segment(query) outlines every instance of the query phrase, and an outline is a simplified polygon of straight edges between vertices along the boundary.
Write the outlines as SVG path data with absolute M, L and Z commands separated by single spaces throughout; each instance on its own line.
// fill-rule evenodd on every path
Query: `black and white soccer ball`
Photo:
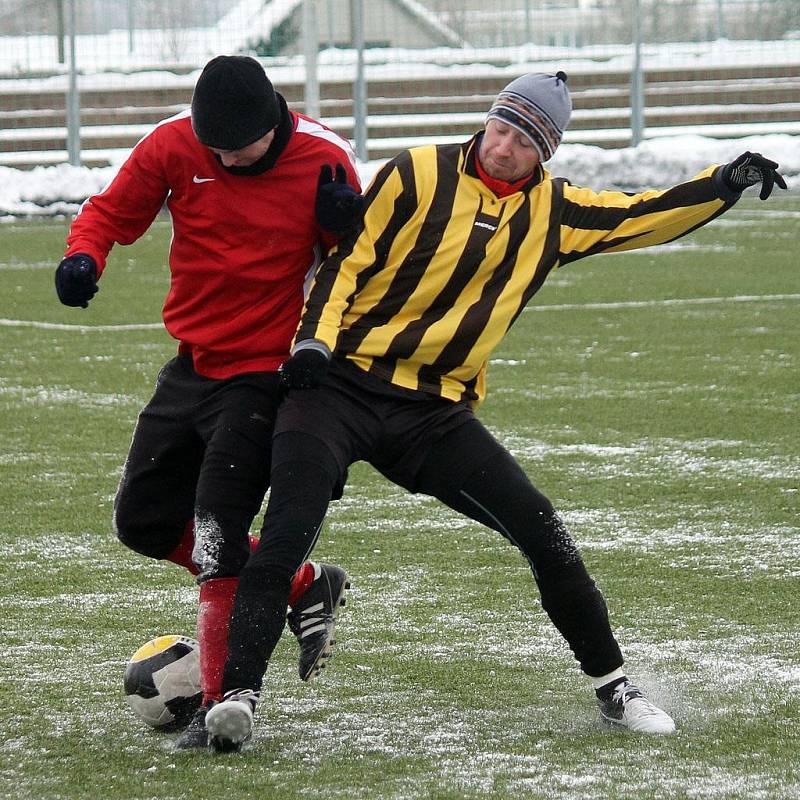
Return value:
M 178 635 L 165 635 L 153 639 L 144 644 L 131 656 L 124 673 L 124 689 L 128 703 L 137 716 L 150 726 L 165 731 L 176 730 L 186 725 L 202 701 L 200 677 L 199 642 L 189 637 Z

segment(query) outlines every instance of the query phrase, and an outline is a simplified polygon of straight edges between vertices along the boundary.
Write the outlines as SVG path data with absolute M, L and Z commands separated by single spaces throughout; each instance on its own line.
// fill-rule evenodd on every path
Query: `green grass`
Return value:
M 285 635 L 272 661 L 253 743 L 240 757 L 174 753 L 168 736 L 149 731 L 132 716 L 121 693 L 121 674 L 129 654 L 154 634 L 193 632 L 197 588 L 177 568 L 139 558 L 116 543 L 110 529 L 111 503 L 136 415 L 175 344 L 158 328 L 123 330 L 112 326 L 157 323 L 165 289 L 169 226 L 161 221 L 135 247 L 117 249 L 90 310 L 66 309 L 55 298 L 51 278 L 67 228 L 63 221 L 0 226 L 0 433 L 2 657 L 0 661 L 0 797 L 14 798 L 140 800 L 178 798 L 474 798 L 777 799 L 800 797 L 800 568 L 798 409 L 800 394 L 800 275 L 796 263 L 800 198 L 791 195 L 762 204 L 748 200 L 718 222 L 669 248 L 586 260 L 555 274 L 494 356 L 482 418 L 522 462 L 534 481 L 560 508 L 606 596 L 631 674 L 674 714 L 680 730 L 673 738 L 649 739 L 607 730 L 598 722 L 590 688 L 540 608 L 522 557 L 504 541 L 422 496 L 407 495 L 361 464 L 354 468 L 345 498 L 333 507 L 315 555 L 346 567 L 354 582 L 340 628 L 340 647 L 327 673 L 310 688 L 296 680 L 296 643 Z

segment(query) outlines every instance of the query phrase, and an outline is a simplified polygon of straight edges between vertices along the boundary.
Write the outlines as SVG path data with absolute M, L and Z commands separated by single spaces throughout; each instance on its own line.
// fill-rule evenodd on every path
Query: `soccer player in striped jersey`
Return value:
M 760 183 L 763 200 L 776 184 L 786 187 L 774 161 L 747 152 L 728 165 L 709 167 L 685 183 L 663 191 L 596 192 L 551 176 L 543 166 L 558 146 L 572 110 L 566 75 L 527 74 L 509 83 L 488 113 L 485 129 L 463 144 L 417 147 L 401 153 L 382 168 L 366 193 L 364 221 L 321 266 L 309 295 L 290 358 L 281 369 L 289 395 L 279 412 L 273 445 L 272 488 L 260 549 L 250 558 L 241 575 L 230 628 L 229 653 L 223 680 L 225 699 L 208 714 L 211 743 L 218 750 L 237 750 L 250 734 L 266 664 L 281 632 L 290 576 L 315 545 L 332 490 L 351 463 L 364 459 L 401 487 L 436 497 L 452 508 L 500 533 L 521 551 L 530 566 L 544 608 L 593 685 L 603 719 L 648 735 L 673 733 L 675 722 L 628 679 L 602 596 L 559 514 L 473 413 L 486 393 L 486 366 L 493 351 L 552 270 L 595 253 L 624 251 L 672 241 L 713 220 L 732 206 L 746 187 Z

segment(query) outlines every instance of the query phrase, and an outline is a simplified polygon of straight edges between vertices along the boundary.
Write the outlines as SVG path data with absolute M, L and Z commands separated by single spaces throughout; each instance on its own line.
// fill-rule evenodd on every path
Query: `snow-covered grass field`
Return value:
M 800 275 L 796 252 L 800 205 L 796 193 L 762 203 L 750 198 L 707 228 L 667 247 L 582 261 L 556 274 L 520 319 L 490 366 L 488 398 L 480 414 L 560 509 L 605 595 L 633 676 L 674 714 L 680 730 L 672 738 L 646 739 L 607 729 L 597 719 L 591 690 L 538 604 L 531 577 L 518 553 L 500 537 L 460 518 L 426 498 L 407 495 L 364 466 L 354 467 L 346 497 L 333 508 L 315 555 L 348 568 L 354 584 L 339 629 L 339 649 L 324 676 L 310 688 L 296 680 L 296 643 L 286 634 L 271 666 L 254 739 L 243 755 L 175 754 L 170 737 L 149 731 L 132 716 L 121 693 L 125 659 L 154 634 L 193 632 L 196 587 L 178 568 L 141 559 L 114 542 L 109 509 L 136 415 L 174 345 L 158 326 L 170 227 L 161 221 L 135 246 L 117 249 L 89 310 L 60 307 L 51 284 L 68 224 L 63 221 L 11 222 L 1 227 L 0 368 L 0 597 L 3 638 L 0 677 L 0 796 L 20 800 L 239 798 L 445 799 L 471 798 L 781 800 L 800 797 L 800 606 L 800 456 L 798 449 Z

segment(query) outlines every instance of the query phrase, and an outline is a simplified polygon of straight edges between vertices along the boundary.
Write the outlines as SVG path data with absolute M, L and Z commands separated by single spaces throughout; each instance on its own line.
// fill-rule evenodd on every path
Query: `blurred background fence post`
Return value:
M 363 161 L 368 160 L 367 93 L 364 53 L 365 43 L 365 15 L 364 0 L 350 0 L 350 12 L 353 47 L 356 53 L 356 64 L 353 94 L 354 139 L 356 156 Z
M 135 47 L 135 31 L 136 27 L 135 0 L 127 0 L 127 18 L 128 40 L 128 50 L 129 54 L 133 54 Z
M 316 0 L 303 0 L 303 45 L 305 60 L 305 82 L 304 109 L 306 114 L 315 119 L 320 116 L 320 103 L 318 73 L 318 32 L 316 8 Z
M 64 0 L 56 0 L 56 33 L 58 52 L 58 64 L 64 64 L 66 60 L 65 49 L 65 41 L 66 33 L 64 15 Z
M 631 145 L 635 147 L 641 143 L 644 135 L 644 79 L 641 54 L 642 40 L 641 0 L 633 0 L 632 17 L 634 54 L 631 72 L 630 98 L 631 114 Z
M 67 106 L 66 120 L 67 124 L 67 145 L 68 161 L 70 165 L 77 166 L 81 165 L 80 146 L 80 100 L 78 84 L 77 50 L 77 27 L 76 0 L 67 0 L 67 11 L 69 47 L 69 78 L 66 102 Z
M 716 0 L 716 33 L 717 39 L 721 39 L 725 38 L 724 10 L 723 9 L 723 0 Z

